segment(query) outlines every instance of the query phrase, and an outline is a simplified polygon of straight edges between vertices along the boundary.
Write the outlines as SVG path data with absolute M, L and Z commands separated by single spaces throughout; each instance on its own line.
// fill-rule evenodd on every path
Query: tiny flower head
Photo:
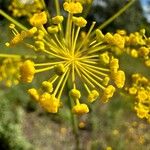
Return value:
M 54 26 L 49 26 L 47 29 L 47 30 L 49 33 L 53 33 L 54 34 L 58 32 L 59 30 L 58 26 L 52 25 Z
M 38 91 L 34 88 L 32 88 L 28 90 L 28 92 L 31 97 L 32 98 L 37 101 L 39 101 L 39 95 Z
M 56 16 L 52 18 L 52 23 L 54 24 L 58 24 L 62 23 L 63 19 L 64 20 L 63 16 Z
M 99 57 L 100 63 L 105 65 L 109 64 L 110 60 L 110 58 L 108 54 L 108 52 L 106 52 L 99 55 Z
M 78 115 L 80 115 L 85 114 L 89 112 L 89 109 L 87 105 L 85 104 L 79 104 L 75 105 L 72 109 L 72 112 Z
M 117 71 L 119 67 L 119 63 L 118 59 L 114 58 L 112 60 L 111 58 L 110 65 L 110 69 L 112 73 L 118 72 Z
M 70 97 L 74 99 L 80 99 L 81 95 L 80 91 L 76 89 L 72 89 L 69 94 L 70 94 Z
M 44 92 L 46 93 L 43 93 L 40 97 L 39 102 L 42 107 L 47 111 L 51 113 L 57 113 L 58 111 L 59 106 L 60 108 L 60 103 L 59 99 L 58 99 L 53 95 L 49 95 L 51 94 Z
M 14 46 L 19 43 L 23 41 L 23 36 L 22 38 L 21 34 L 17 33 L 19 34 L 16 34 L 10 42 L 10 46 Z
M 47 23 L 47 16 L 45 11 L 39 13 L 35 13 L 30 19 L 30 24 L 36 27 L 43 25 Z
M 74 24 L 80 27 L 85 27 L 87 23 L 87 21 L 82 17 L 73 17 L 73 20 Z
M 53 87 L 52 83 L 47 81 L 43 81 L 42 84 L 44 90 L 50 93 L 53 91 Z
M 114 74 L 114 81 L 116 85 L 118 88 L 122 88 L 124 86 L 125 80 L 125 74 L 122 70 L 118 70 L 117 73 Z
M 65 2 L 63 5 L 65 11 L 66 11 L 73 14 L 82 13 L 83 8 L 81 4 L 82 3 L 76 2 Z
M 92 103 L 93 102 L 97 99 L 99 95 L 98 91 L 94 90 L 93 90 L 89 93 L 88 97 L 88 101 Z
M 26 60 L 22 65 L 20 68 L 21 80 L 24 82 L 28 82 L 28 83 L 32 82 L 32 81 L 34 77 L 35 72 L 34 63 L 32 61 L 28 60 Z
M 148 107 L 146 107 L 143 105 L 139 103 L 136 107 L 135 105 L 135 109 L 137 112 L 137 116 L 142 119 L 145 118 L 149 117 L 148 116 L 149 111 Z
M 115 87 L 111 85 L 109 85 L 104 91 L 102 97 L 101 96 L 101 101 L 105 103 L 112 97 L 115 91 Z
M 137 98 L 140 102 L 144 102 L 148 97 L 148 91 L 144 90 L 139 90 L 137 93 Z

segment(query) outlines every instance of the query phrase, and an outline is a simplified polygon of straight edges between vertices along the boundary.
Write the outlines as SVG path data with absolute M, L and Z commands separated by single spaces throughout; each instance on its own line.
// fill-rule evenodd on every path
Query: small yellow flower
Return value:
M 115 87 L 111 85 L 107 86 L 109 87 L 105 87 L 107 88 L 105 89 L 103 94 L 101 98 L 101 101 L 105 103 L 112 97 L 115 91 Z
M 148 59 L 145 61 L 145 65 L 148 67 L 150 67 L 150 59 Z
M 55 66 L 55 71 L 57 75 L 62 75 L 65 71 L 64 65 L 63 64 L 59 64 Z
M 125 80 L 125 74 L 122 70 L 118 70 L 120 71 L 116 71 L 118 72 L 114 74 L 114 81 L 116 85 L 118 88 L 122 88 L 124 86 Z
M 139 57 L 138 56 L 138 54 L 137 50 L 133 49 L 132 48 L 131 53 L 130 55 L 135 58 Z
M 104 37 L 104 39 L 107 43 L 112 44 L 113 44 L 113 35 L 112 34 L 108 32 Z
M 135 95 L 137 92 L 137 88 L 133 87 L 131 87 L 130 89 L 129 87 L 129 92 L 131 95 Z
M 84 121 L 80 121 L 78 126 L 79 126 L 80 129 L 84 129 L 86 127 L 86 123 Z
M 139 90 L 137 94 L 137 98 L 140 102 L 144 102 L 148 97 L 148 92 L 145 90 Z
M 54 24 L 58 24 L 62 23 L 63 19 L 64 20 L 63 16 L 56 16 L 52 18 L 52 23 Z
M 39 95 L 38 91 L 34 88 L 32 88 L 28 90 L 28 92 L 31 97 L 32 98 L 37 101 L 39 101 Z
M 85 104 L 79 104 L 75 105 L 72 109 L 72 112 L 78 115 L 82 115 L 85 114 L 89 112 L 89 109 L 87 105 Z
M 96 90 L 92 90 L 89 94 L 88 97 L 88 101 L 92 103 L 93 102 L 98 98 L 99 94 Z
M 109 64 L 110 60 L 110 58 L 108 52 L 106 52 L 104 53 L 99 55 L 99 59 L 101 64 L 105 65 Z
M 73 20 L 74 24 L 80 27 L 85 27 L 87 23 L 87 21 L 82 17 L 73 17 Z
M 109 83 L 110 79 L 111 78 L 107 76 L 103 79 L 103 83 L 102 81 L 103 85 L 107 86 Z
M 122 30 L 117 30 L 117 33 L 120 35 L 125 36 L 127 34 L 125 30 L 121 29 Z
M 122 49 L 124 48 L 125 41 L 124 37 L 117 33 L 116 32 L 113 36 L 111 33 L 107 33 L 104 37 L 104 40 L 108 43 L 113 46 L 116 46 Z
M 39 102 L 42 107 L 47 111 L 51 113 L 57 113 L 58 111 L 59 106 L 60 108 L 60 103 L 59 99 L 57 99 L 54 95 L 50 95 L 50 94 L 45 92 L 45 93 L 40 96 Z
M 124 48 L 125 41 L 124 37 L 123 37 L 120 35 L 116 33 L 115 35 L 114 33 L 113 40 L 112 44 L 122 49 Z
M 63 6 L 65 11 L 66 11 L 73 14 L 82 13 L 83 8 L 81 4 L 82 3 L 76 2 L 68 2 L 70 3 L 66 2 L 63 4 Z
M 51 33 L 57 33 L 59 30 L 58 26 L 54 26 L 56 25 L 52 26 L 49 26 L 47 29 L 48 32 Z
M 110 69 L 112 73 L 116 73 L 119 67 L 119 63 L 118 59 L 114 58 L 112 60 L 111 58 L 110 65 Z
M 50 92 L 50 94 L 53 90 L 53 86 L 52 83 L 47 81 L 43 81 L 42 84 L 43 88 L 46 92 Z
M 80 91 L 76 89 L 72 89 L 69 94 L 71 98 L 75 99 L 73 100 L 77 99 L 80 99 L 81 95 Z
M 45 11 L 44 11 L 40 13 L 35 13 L 30 19 L 30 24 L 36 27 L 43 25 L 47 23 L 47 16 Z
M 149 48 L 143 46 L 139 48 L 139 55 L 142 56 L 148 56 L 150 51 Z
M 32 82 L 32 81 L 34 77 L 35 72 L 34 63 L 32 61 L 28 60 L 26 60 L 22 65 L 20 68 L 21 80 L 24 82 L 28 82 L 28 83 Z
M 10 46 L 14 46 L 19 43 L 23 41 L 23 39 L 22 35 L 18 33 L 19 34 L 16 34 L 10 42 Z
M 135 106 L 135 110 L 137 111 L 137 116 L 142 119 L 143 118 L 147 118 L 148 116 L 149 111 L 148 108 L 139 103 L 138 106 Z
M 35 27 L 33 27 L 27 31 L 28 36 L 31 37 L 37 32 L 37 28 Z
M 43 42 L 41 41 L 35 41 L 35 47 L 37 47 L 37 50 L 40 51 L 44 50 L 45 48 L 45 46 Z

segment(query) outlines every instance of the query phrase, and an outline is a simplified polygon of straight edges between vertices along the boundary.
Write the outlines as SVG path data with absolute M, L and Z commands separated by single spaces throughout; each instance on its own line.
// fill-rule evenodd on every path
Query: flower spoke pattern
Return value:
M 46 111 L 53 113 L 57 113 L 63 102 L 63 93 L 66 86 L 70 83 L 71 89 L 69 93 L 70 98 L 74 101 L 74 105 L 72 109 L 73 113 L 80 115 L 89 112 L 88 104 L 93 102 L 99 98 L 104 103 L 108 101 L 114 94 L 117 88 L 121 88 L 124 86 L 125 78 L 125 73 L 119 69 L 119 60 L 114 55 L 113 48 L 123 49 L 125 45 L 125 37 L 118 33 L 112 34 L 108 33 L 104 35 L 99 29 L 95 29 L 96 22 L 93 22 L 87 32 L 83 31 L 86 26 L 87 22 L 85 18 L 78 15 L 83 12 L 83 5 L 80 1 L 76 2 L 72 0 L 63 3 L 63 7 L 65 12 L 65 16 L 57 15 L 49 19 L 48 11 L 44 11 L 36 13 L 28 20 L 33 28 L 20 31 L 19 32 L 13 23 L 9 26 L 15 36 L 10 41 L 6 43 L 6 46 L 11 47 L 21 43 L 32 49 L 36 54 L 27 57 L 23 56 L 19 56 L 24 60 L 20 68 L 20 80 L 24 82 L 31 83 L 37 73 L 45 72 L 49 72 L 49 79 L 45 79 L 41 84 L 41 88 L 37 89 L 33 88 L 29 89 L 28 92 L 32 98 L 36 100 Z M 44 58 L 44 62 L 38 61 L 39 56 Z M 82 94 L 83 90 L 87 91 Z M 86 98 L 87 100 L 82 100 Z

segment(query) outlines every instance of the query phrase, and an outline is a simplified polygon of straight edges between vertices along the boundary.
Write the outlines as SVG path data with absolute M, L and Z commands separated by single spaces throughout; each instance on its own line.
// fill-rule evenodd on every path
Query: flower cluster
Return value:
M 8 87 L 12 86 L 13 85 L 17 85 L 19 82 L 19 71 L 20 67 L 22 64 L 22 63 L 19 57 L 18 58 L 16 57 L 14 58 L 9 58 L 3 59 L 3 60 L 0 66 L 0 82 L 4 82 L 2 83 Z M 2 57 L 2 54 L 1 55 Z
M 145 65 L 145 66 L 150 67 L 150 38 L 145 36 L 145 30 L 143 29 L 142 28 L 139 32 L 131 33 L 129 35 L 125 32 L 127 31 L 121 30 L 116 31 L 121 35 L 121 38 L 116 36 L 116 41 L 118 41 L 118 44 L 122 38 L 122 40 L 124 40 L 124 46 L 123 43 L 122 41 L 122 45 L 120 45 L 120 47 L 114 48 L 113 47 L 113 51 L 117 54 L 121 54 L 126 53 L 132 57 L 134 58 L 138 58 L 142 59 Z M 108 37 L 110 40 L 111 36 L 110 33 Z M 122 48 L 123 46 L 125 47 L 123 48 Z M 112 42 L 113 44 L 113 41 Z
M 9 6 L 9 10 L 12 11 L 13 16 L 16 17 L 28 16 L 28 17 L 32 16 L 33 13 L 40 12 L 42 9 L 43 11 L 43 5 L 41 1 L 39 0 L 12 0 L 11 4 Z
M 133 95 L 136 98 L 135 107 L 134 107 L 137 113 L 137 116 L 140 118 L 146 118 L 149 122 L 150 120 L 150 80 L 144 76 L 140 74 L 133 74 L 132 77 L 132 84 L 130 88 L 128 88 L 128 90 L 129 94 Z

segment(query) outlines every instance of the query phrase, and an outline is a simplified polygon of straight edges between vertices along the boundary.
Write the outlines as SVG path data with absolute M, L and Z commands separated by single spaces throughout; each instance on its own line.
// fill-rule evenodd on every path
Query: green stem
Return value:
M 11 17 L 2 10 L 0 8 L 0 15 L 1 15 L 11 22 L 15 24 L 17 26 L 23 30 L 28 30 L 26 27 Z
M 127 4 L 116 13 L 111 17 L 99 26 L 98 29 L 100 29 L 100 30 L 107 26 L 109 24 L 119 16 L 129 8 L 136 0 L 130 0 Z
M 130 0 L 127 4 L 116 13 L 111 17 L 99 26 L 97 27 L 99 28 L 96 28 L 101 30 L 109 24 L 123 13 L 137 0 Z M 91 34 L 92 37 L 95 32 L 94 30 Z
M 47 19 L 48 17 L 49 24 L 51 24 L 51 15 L 47 8 L 44 0 L 41 0 L 44 10 L 47 14 Z
M 59 0 L 55 0 L 56 13 L 59 17 L 61 15 L 60 8 Z M 60 25 L 59 23 L 60 30 L 61 28 L 60 33 L 60 38 L 62 39 L 64 35 L 62 22 Z
M 91 9 L 92 5 L 94 0 L 92 0 L 90 4 L 87 6 L 86 7 L 86 8 L 83 14 L 83 17 L 86 18 Z
M 21 56 L 20 55 L 10 54 L 0 54 L 0 57 L 5 58 L 20 58 Z
M 60 15 L 60 11 L 59 0 L 55 0 L 55 4 L 56 10 L 57 15 Z
M 71 110 L 72 110 L 73 104 L 72 100 L 69 95 L 69 99 L 67 100 L 69 100 L 70 114 L 71 119 L 72 129 L 74 135 L 75 141 L 75 147 L 76 145 L 75 149 L 78 150 L 80 150 L 80 142 L 79 138 L 78 125 L 78 121 L 77 116 L 75 116 Z M 68 84 L 68 92 L 70 90 L 69 83 Z

